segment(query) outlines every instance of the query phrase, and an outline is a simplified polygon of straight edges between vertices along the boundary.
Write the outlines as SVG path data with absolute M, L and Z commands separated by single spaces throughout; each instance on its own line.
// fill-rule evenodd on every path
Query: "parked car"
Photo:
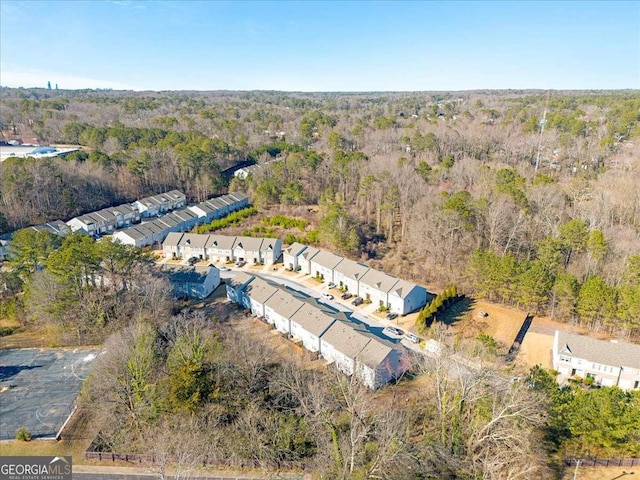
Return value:
M 392 320 L 398 317 L 398 314 L 396 313 L 391 312 L 387 314 L 386 317 L 387 320 Z
M 228 267 L 222 266 L 218 268 L 220 271 L 224 271 L 226 272 L 231 270 Z
M 335 288 L 337 286 L 332 282 L 328 284 L 327 287 L 329 289 Z
M 237 261 L 235 265 L 235 266 L 239 268 L 244 266 L 245 264 L 246 266 L 246 262 L 244 261 Z
M 351 302 L 353 306 L 358 306 L 364 303 L 364 301 L 362 297 L 357 297 Z
M 482 311 L 482 310 L 478 312 L 478 317 L 483 318 L 487 317 L 488 315 L 488 313 L 484 311 Z
M 346 300 L 352 297 L 354 295 L 350 294 L 352 293 L 346 292 L 341 295 L 341 299 Z
M 420 342 L 420 338 L 416 335 L 412 333 L 407 333 L 403 336 L 407 339 L 413 343 L 417 343 L 416 344 Z
M 389 326 L 391 327 L 386 327 L 384 330 L 389 333 L 394 334 L 392 335 L 402 336 L 404 335 L 404 331 L 399 328 Z
M 334 298 L 334 296 L 328 293 L 324 293 L 320 296 L 325 300 L 333 300 Z
M 191 266 L 195 265 L 199 260 L 199 258 L 197 257 L 192 257 L 188 259 L 188 264 Z

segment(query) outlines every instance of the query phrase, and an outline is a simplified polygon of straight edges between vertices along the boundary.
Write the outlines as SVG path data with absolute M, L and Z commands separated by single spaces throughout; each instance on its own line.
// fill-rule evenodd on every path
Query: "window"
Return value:
M 568 363 L 571 363 L 571 357 L 561 356 L 560 357 L 560 361 Z

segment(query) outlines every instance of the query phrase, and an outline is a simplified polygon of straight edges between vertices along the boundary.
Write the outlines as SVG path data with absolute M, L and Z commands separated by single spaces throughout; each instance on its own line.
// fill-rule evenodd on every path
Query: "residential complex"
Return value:
M 384 340 L 370 331 L 368 326 L 354 319 L 346 312 L 341 312 L 302 293 L 242 272 L 226 283 L 227 298 L 250 310 L 256 316 L 261 318 L 283 334 L 289 335 L 294 341 L 298 341 L 309 351 L 315 353 L 347 375 L 354 375 L 371 389 L 376 389 L 400 377 L 411 368 L 411 359 L 408 351 L 401 345 Z
M 427 292 L 425 288 L 399 279 L 377 270 L 338 255 L 301 244 L 295 243 L 283 251 L 283 259 L 285 267 L 289 269 L 303 272 L 328 282 L 334 283 L 342 289 L 354 295 L 358 296 L 379 306 L 387 308 L 392 312 L 404 315 L 420 309 L 427 303 Z
M 163 243 L 163 251 L 166 258 L 182 258 L 187 259 L 193 257 L 201 259 L 225 262 L 246 262 L 252 264 L 261 264 L 270 265 L 278 261 L 282 253 L 282 241 L 275 238 L 263 238 L 240 236 L 231 236 L 181 233 L 173 232 L 168 234 Z

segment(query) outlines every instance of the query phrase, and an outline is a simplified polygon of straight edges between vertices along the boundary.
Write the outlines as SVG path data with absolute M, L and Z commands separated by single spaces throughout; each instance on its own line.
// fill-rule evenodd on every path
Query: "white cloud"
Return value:
M 0 84 L 6 87 L 23 88 L 35 87 L 46 88 L 47 82 L 51 82 L 52 86 L 58 85 L 60 89 L 101 89 L 110 88 L 116 90 L 139 90 L 138 88 L 122 83 L 114 81 L 96 79 L 64 73 L 34 69 L 16 67 L 0 64 Z

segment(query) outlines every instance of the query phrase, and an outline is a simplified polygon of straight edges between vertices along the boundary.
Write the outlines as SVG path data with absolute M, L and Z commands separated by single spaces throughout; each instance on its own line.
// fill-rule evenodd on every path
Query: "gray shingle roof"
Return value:
M 333 270 L 340 273 L 346 277 L 355 280 L 359 280 L 369 269 L 369 267 L 363 264 L 344 258 Z
M 208 235 L 186 233 L 182 237 L 179 244 L 180 247 L 184 247 L 197 248 L 204 249 L 208 239 Z
M 371 340 L 362 350 L 357 356 L 358 360 L 374 370 L 380 365 L 393 349 L 392 347 L 374 338 L 371 339 Z
M 340 321 L 335 321 L 330 327 L 321 337 L 322 340 L 331 345 L 337 350 L 351 358 L 355 359 L 356 357 L 371 340 L 371 338 L 365 335 L 351 326 Z
M 242 236 L 238 236 L 234 245 L 234 249 L 239 247 L 246 251 L 256 252 L 261 250 L 264 238 L 250 237 Z
M 226 283 L 231 286 L 235 289 L 243 285 L 256 279 L 256 277 L 245 272 L 240 272 L 229 279 L 225 279 Z
M 398 279 L 379 271 L 371 269 L 364 274 L 360 280 L 361 283 L 369 286 L 386 293 L 390 291 L 398 281 Z
M 298 256 L 299 255 L 307 248 L 308 248 L 306 245 L 296 242 L 292 244 L 286 249 L 287 254 L 294 256 Z
M 255 278 L 247 287 L 245 291 L 252 299 L 261 304 L 263 304 L 273 295 L 279 290 L 277 286 L 273 285 L 266 281 L 260 278 Z
M 179 232 L 170 232 L 165 239 L 163 243 L 163 246 L 174 247 L 176 248 L 184 234 Z
M 595 339 L 590 337 L 559 330 L 557 330 L 558 340 L 558 352 L 564 354 L 569 354 L 574 357 L 605 365 L 619 367 L 619 366 L 640 369 L 640 345 L 623 342 L 615 342 L 604 340 Z
M 306 303 L 291 317 L 291 321 L 296 323 L 308 332 L 316 336 L 319 336 L 336 320 L 324 311 L 310 303 Z
M 180 265 L 162 264 L 162 271 L 168 274 L 170 280 L 174 283 L 197 283 L 201 284 L 205 282 L 206 278 L 213 266 L 186 266 Z
M 290 319 L 296 311 L 300 309 L 305 302 L 296 297 L 290 292 L 284 289 L 279 288 L 265 303 L 268 306 L 281 316 L 287 319 Z
M 332 269 L 342 261 L 344 257 L 339 256 L 329 252 L 320 250 L 318 254 L 313 257 L 312 261 L 317 264 L 326 268 Z

